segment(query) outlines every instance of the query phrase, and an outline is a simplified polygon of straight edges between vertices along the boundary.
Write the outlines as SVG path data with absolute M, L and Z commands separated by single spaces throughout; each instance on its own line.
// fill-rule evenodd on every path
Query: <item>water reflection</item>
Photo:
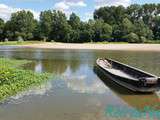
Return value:
M 92 80 L 91 81 L 88 85 L 87 78 L 87 76 L 86 75 L 78 76 L 68 75 L 64 75 L 63 78 L 65 81 L 69 89 L 70 87 L 71 89 L 80 93 L 91 93 L 104 94 L 106 92 L 107 88 L 103 83 L 99 82 L 96 78 Z
M 61 120 L 88 120 L 93 119 L 106 120 L 105 111 L 106 106 L 109 105 L 125 106 L 125 107 L 142 111 L 145 106 L 149 106 L 154 107 L 155 111 L 159 109 L 159 106 L 155 106 L 160 102 L 157 94 L 147 95 L 138 95 L 113 83 L 102 75 L 95 71 L 93 69 L 96 59 L 100 57 L 108 57 L 131 65 L 160 76 L 160 67 L 159 69 L 160 61 L 160 53 L 150 52 L 138 52 L 110 51 L 74 50 L 58 50 L 36 49 L 26 49 L 20 48 L 0 47 L 0 56 L 18 59 L 28 59 L 33 61 L 32 63 L 27 65 L 23 66 L 25 69 L 29 69 L 38 72 L 49 72 L 54 74 L 57 76 L 55 81 L 53 81 L 49 84 L 47 84 L 38 88 L 33 88 L 33 89 L 15 96 L 11 100 L 18 104 L 14 105 L 9 103 L 5 104 L 5 108 L 0 112 L 0 119 L 7 120 L 29 120 L 27 119 L 34 120 L 36 119 L 41 120 L 54 120 L 52 119 Z M 23 114 L 18 114 L 22 112 L 23 110 Z
M 120 86 L 112 81 L 112 80 L 105 75 L 103 71 L 96 66 L 94 67 L 94 71 L 101 80 L 111 89 L 123 100 L 128 104 L 133 107 L 141 111 L 145 110 L 146 107 L 152 108 L 152 110 L 159 110 L 160 108 L 160 103 L 159 105 L 160 100 L 157 95 L 158 94 L 141 94 L 133 92 L 121 86 Z

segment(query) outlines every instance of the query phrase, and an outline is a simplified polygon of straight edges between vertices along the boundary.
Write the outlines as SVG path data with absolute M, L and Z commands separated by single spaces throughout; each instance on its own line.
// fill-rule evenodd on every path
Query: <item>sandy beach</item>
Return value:
M 20 45 L 27 48 L 36 48 L 53 49 L 79 49 L 96 50 L 114 50 L 131 51 L 160 51 L 160 44 L 82 44 L 66 43 L 38 43 L 40 44 L 36 44 Z

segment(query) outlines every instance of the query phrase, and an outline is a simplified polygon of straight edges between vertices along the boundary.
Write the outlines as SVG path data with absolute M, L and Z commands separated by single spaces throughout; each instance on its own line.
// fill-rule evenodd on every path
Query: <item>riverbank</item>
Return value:
M 21 45 L 22 47 L 31 48 L 35 48 L 52 49 L 79 49 L 96 50 L 114 50 L 131 51 L 160 51 L 160 44 L 111 44 L 113 43 L 109 44 L 100 44 L 92 43 L 94 44 L 90 43 L 81 44 L 67 43 L 42 43 L 38 44 L 33 44 Z
M 7 42 L 0 42 L 0 46 L 7 45 L 21 45 L 34 44 L 39 44 L 44 42 L 40 41 L 9 41 Z

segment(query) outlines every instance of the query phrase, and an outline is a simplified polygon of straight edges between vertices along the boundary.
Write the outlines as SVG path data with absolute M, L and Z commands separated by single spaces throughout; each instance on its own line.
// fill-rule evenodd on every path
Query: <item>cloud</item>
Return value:
M 93 12 L 87 12 L 83 15 L 85 15 L 84 21 L 88 21 L 89 19 L 93 19 Z
M 83 1 L 85 0 L 64 0 L 56 3 L 55 2 L 54 9 L 59 10 L 64 12 L 67 16 L 72 13 L 72 10 L 70 9 L 77 7 L 85 7 L 88 5 Z
M 70 8 L 69 5 L 68 5 L 63 1 L 61 2 L 59 2 L 54 5 L 54 8 L 58 10 L 65 11 L 63 10 L 68 10 Z
M 85 1 L 78 0 L 80 1 L 76 0 L 78 1 L 76 3 L 75 0 L 74 1 L 72 0 L 73 1 L 68 1 L 67 4 L 71 7 L 86 7 L 87 5 L 83 2 Z
M 67 87 L 73 90 L 78 92 L 79 93 L 92 93 L 99 94 L 103 94 L 109 89 L 101 82 L 98 81 L 100 80 L 94 79 L 96 80 L 92 80 L 91 79 L 92 83 L 88 84 L 86 79 L 88 79 L 86 75 L 74 76 L 75 75 L 65 74 L 64 73 L 63 78 L 67 85 Z
M 131 0 L 95 0 L 95 5 L 96 3 L 95 8 L 98 8 L 106 6 L 114 6 L 123 5 L 125 7 L 129 6 L 131 4 Z
M 10 19 L 12 13 L 23 10 L 19 8 L 15 8 L 8 6 L 4 4 L 0 4 L 0 18 L 4 19 L 6 21 Z M 29 11 L 31 11 L 33 14 L 35 19 L 39 19 L 39 12 L 33 11 L 35 10 L 28 9 L 24 9 L 24 10 Z

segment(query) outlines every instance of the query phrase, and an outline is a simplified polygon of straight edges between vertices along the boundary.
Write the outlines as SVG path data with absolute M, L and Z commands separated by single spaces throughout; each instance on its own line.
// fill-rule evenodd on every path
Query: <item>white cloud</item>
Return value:
M 83 20 L 84 21 L 88 21 L 89 19 L 93 19 L 93 12 L 88 12 L 84 13 L 84 19 L 82 16 Z
M 72 75 L 68 74 L 64 74 L 63 77 L 63 78 L 67 85 L 67 87 L 73 90 L 78 92 L 79 93 L 93 93 L 100 94 L 104 94 L 108 89 L 103 83 L 98 81 L 97 79 L 93 80 L 92 81 L 91 79 L 92 83 L 91 82 L 89 86 L 86 81 L 87 77 L 86 75 L 81 75 L 77 77 L 77 76 Z
M 5 21 L 10 19 L 12 13 L 22 10 L 23 10 L 23 9 L 18 8 L 14 8 L 6 5 L 4 4 L 0 4 L 0 18 L 4 19 Z M 24 10 L 31 11 L 33 14 L 35 19 L 38 19 L 39 17 L 39 12 L 34 11 L 34 10 L 29 9 L 25 9 Z
M 54 9 L 62 11 L 68 16 L 72 13 L 72 10 L 71 9 L 75 7 L 85 7 L 88 5 L 83 1 L 85 0 L 64 0 L 56 3 L 55 2 Z
M 54 8 L 58 10 L 65 11 L 63 10 L 68 10 L 69 8 L 69 4 L 68 6 L 65 2 L 61 1 L 63 2 L 59 2 L 54 5 Z
M 125 7 L 129 6 L 131 4 L 131 0 L 95 0 L 95 4 L 96 4 L 95 8 L 98 8 L 106 6 L 114 6 L 123 5 Z
M 73 2 L 67 2 L 67 4 L 71 7 L 86 7 L 87 5 L 83 2 L 85 1 L 79 1 L 75 2 L 71 1 Z

